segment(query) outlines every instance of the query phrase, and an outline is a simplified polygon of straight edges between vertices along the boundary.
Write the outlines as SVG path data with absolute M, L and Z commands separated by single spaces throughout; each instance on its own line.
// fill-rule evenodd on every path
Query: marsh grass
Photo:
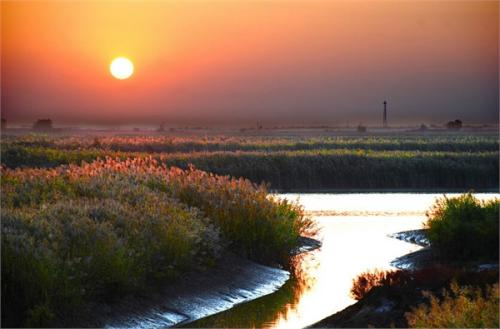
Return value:
M 90 148 L 68 150 L 35 146 L 26 146 L 10 144 L 2 147 L 2 164 L 10 168 L 27 167 L 41 167 L 50 168 L 65 164 L 79 164 L 92 161 L 98 158 L 110 157 L 124 160 L 131 157 L 147 158 L 151 156 L 162 164 L 188 169 L 191 164 L 201 170 L 221 175 L 246 178 L 256 183 L 268 182 L 273 189 L 285 190 L 302 189 L 346 189 L 357 188 L 361 189 L 380 188 L 408 189 L 431 188 L 489 189 L 498 187 L 498 174 L 499 170 L 498 153 L 493 151 L 475 152 L 460 152 L 351 149 L 322 149 L 283 151 L 207 151 L 183 153 L 163 153 L 129 152 Z
M 51 136 L 29 135 L 14 137 L 5 136 L 4 143 L 12 145 L 72 150 L 94 149 L 125 152 L 173 153 L 233 151 L 263 151 L 267 152 L 286 151 L 349 149 L 353 150 L 364 149 L 383 151 L 393 150 L 410 151 L 471 152 L 498 151 L 499 144 L 496 135 L 418 135 L 404 134 L 396 136 L 328 136 L 327 132 L 325 136 L 315 137 L 288 136 L 284 137 L 268 136 L 231 136 L 219 135 L 197 136 L 136 136 L 63 136 L 59 137 Z
M 456 282 L 452 282 L 449 290 L 444 290 L 441 297 L 437 296 L 430 292 L 424 292 L 425 297 L 429 299 L 430 305 L 422 304 L 417 307 L 413 308 L 411 312 L 406 313 L 406 318 L 410 327 L 415 328 L 498 328 L 500 324 L 499 303 L 499 284 L 490 285 L 483 289 L 478 287 L 464 286 L 460 287 Z
M 299 206 L 269 197 L 265 186 L 257 186 L 246 180 L 212 175 L 193 168 L 186 170 L 168 168 L 151 158 L 128 159 L 123 161 L 108 158 L 79 166 L 74 165 L 45 169 L 2 169 L 2 291 L 3 315 L 18 316 L 6 322 L 14 325 L 49 326 L 57 319 L 68 317 L 90 300 L 110 300 L 155 284 L 173 283 L 183 272 L 193 269 L 203 270 L 214 263 L 223 250 L 227 249 L 263 263 L 287 263 L 291 250 L 297 246 L 300 234 L 310 234 L 315 230 L 312 221 L 306 217 Z
M 437 200 L 427 215 L 428 219 L 425 225 L 428 229 L 426 232 L 432 247 L 437 252 L 439 256 L 449 260 L 474 261 L 489 260 L 498 261 L 499 255 L 499 214 L 500 200 L 480 201 L 470 193 L 467 193 L 455 198 L 450 198 L 444 197 Z
M 216 135 L 179 137 L 167 136 L 2 136 L 1 163 L 9 168 L 26 167 L 54 167 L 65 164 L 79 164 L 107 157 L 126 159 L 132 157 L 153 157 L 162 164 L 187 169 L 192 165 L 199 169 L 216 174 L 247 178 L 255 183 L 268 182 L 272 189 L 285 190 L 338 189 L 418 189 L 422 188 L 489 189 L 498 187 L 499 169 L 497 136 L 448 134 L 436 135 L 360 136 L 326 136 L 318 137 L 284 136 L 220 136 Z

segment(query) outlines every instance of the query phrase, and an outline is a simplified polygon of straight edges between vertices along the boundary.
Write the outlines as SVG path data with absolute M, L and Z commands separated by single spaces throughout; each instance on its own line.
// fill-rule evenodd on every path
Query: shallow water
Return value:
M 235 307 L 229 310 L 187 325 L 191 327 L 233 327 L 302 328 L 341 310 L 355 302 L 350 295 L 352 280 L 363 271 L 377 269 L 391 269 L 390 262 L 397 257 L 421 249 L 418 246 L 391 238 L 386 235 L 396 232 L 421 228 L 425 218 L 425 213 L 439 194 L 393 193 L 381 194 L 281 194 L 276 196 L 290 200 L 298 200 L 317 222 L 320 228 L 319 239 L 324 243 L 320 249 L 295 257 L 295 272 L 287 283 L 275 293 Z M 476 195 L 481 199 L 491 199 L 500 195 L 490 193 Z

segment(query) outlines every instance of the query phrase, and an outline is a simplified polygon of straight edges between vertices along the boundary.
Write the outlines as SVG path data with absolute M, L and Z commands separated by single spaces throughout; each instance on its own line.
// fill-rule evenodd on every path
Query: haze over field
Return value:
M 390 124 L 430 122 L 441 123 L 458 118 L 467 123 L 498 123 L 499 93 L 499 4 L 495 1 L 417 1 L 399 2 L 274 1 L 160 2 L 120 1 L 1 1 L 2 24 L 1 95 L 2 116 L 10 122 L 31 122 L 38 118 L 48 117 L 60 123 L 154 123 L 161 121 L 199 123 L 235 123 L 248 122 L 350 124 L 381 122 L 382 100 L 388 99 Z M 135 65 L 134 74 L 127 80 L 113 79 L 108 70 L 111 59 L 126 55 Z

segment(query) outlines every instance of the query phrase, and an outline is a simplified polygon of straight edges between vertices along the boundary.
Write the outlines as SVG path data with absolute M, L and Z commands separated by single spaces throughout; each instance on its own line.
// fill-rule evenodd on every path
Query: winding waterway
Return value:
M 375 269 L 391 269 L 390 262 L 398 257 L 420 249 L 419 246 L 388 237 L 390 233 L 421 228 L 425 218 L 425 213 L 440 194 L 394 193 L 365 193 L 361 194 L 281 194 L 277 196 L 293 201 L 298 200 L 317 223 L 320 229 L 319 238 L 323 242 L 322 248 L 294 257 L 295 269 L 290 279 L 284 286 L 274 293 L 189 324 L 188 327 L 303 328 L 345 308 L 356 301 L 349 295 L 353 279 L 362 272 Z M 500 194 L 486 193 L 476 195 L 481 199 L 499 198 Z

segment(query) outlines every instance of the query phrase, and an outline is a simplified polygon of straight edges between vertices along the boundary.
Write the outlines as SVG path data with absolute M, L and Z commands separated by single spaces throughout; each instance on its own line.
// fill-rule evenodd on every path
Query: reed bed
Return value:
M 2 303 L 8 308 L 2 314 L 21 315 L 19 319 L 8 319 L 11 323 L 32 326 L 50 326 L 50 320 L 69 316 L 91 300 L 108 300 L 143 289 L 154 284 L 172 283 L 186 270 L 200 270 L 213 265 L 224 250 L 230 250 L 248 258 L 264 263 L 287 263 L 290 251 L 298 245 L 300 235 L 314 233 L 314 226 L 298 205 L 270 197 L 264 186 L 258 186 L 247 180 L 218 176 L 194 169 L 168 168 L 151 158 L 135 158 L 122 161 L 108 158 L 79 166 L 72 165 L 46 169 L 2 169 L 1 193 L 2 217 Z
M 170 136 L 65 136 L 58 137 L 52 136 L 29 135 L 18 137 L 4 136 L 4 142 L 20 146 L 40 147 L 69 150 L 96 149 L 110 151 L 135 152 L 174 153 L 232 151 L 263 151 L 267 152 L 286 151 L 347 149 L 354 150 L 362 149 L 378 151 L 390 150 L 411 151 L 475 152 L 498 151 L 499 143 L 496 135 L 413 135 L 396 136 L 335 136 L 311 137 L 289 136 L 285 137 L 267 136 L 231 136 L 217 135 L 180 137 Z
M 43 167 L 48 168 L 66 164 L 79 164 L 106 157 L 125 159 L 134 157 L 145 158 L 151 156 L 159 162 L 168 166 L 174 166 L 186 169 L 191 165 L 199 169 L 221 175 L 229 175 L 235 177 L 243 177 L 259 184 L 263 182 L 269 183 L 271 188 L 275 190 L 363 189 L 494 189 L 498 188 L 499 168 L 498 151 L 472 152 L 383 151 L 342 149 L 328 150 L 285 151 L 269 152 L 260 151 L 167 153 L 127 152 L 92 149 L 65 150 L 43 147 L 10 145 L 2 148 L 2 164 L 10 168 L 25 167 Z

